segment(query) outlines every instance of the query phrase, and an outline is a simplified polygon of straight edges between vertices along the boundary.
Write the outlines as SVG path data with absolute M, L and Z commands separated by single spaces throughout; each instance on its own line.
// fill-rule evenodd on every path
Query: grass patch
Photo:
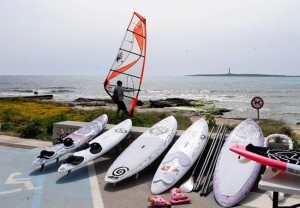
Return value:
M 265 137 L 266 137 L 272 134 L 284 134 L 288 136 L 291 136 L 292 132 L 292 130 L 285 122 L 281 121 L 266 119 L 268 120 L 261 120 L 259 123 L 259 125 L 262 130 Z
M 80 110 L 50 102 L 27 100 L 21 99 L 23 100 L 0 100 L 0 117 L 1 131 L 9 133 L 13 132 L 25 138 L 31 138 L 43 140 L 51 140 L 53 128 L 53 123 L 69 120 L 89 122 L 103 114 L 107 114 L 109 119 L 109 124 L 117 124 L 128 117 L 123 117 L 116 116 L 116 111 L 114 110 L 102 108 L 94 110 Z M 164 112 L 151 111 L 146 113 L 136 112 L 131 118 L 134 126 L 150 127 L 159 121 L 171 115 L 170 113 Z M 192 124 L 188 116 L 176 115 L 178 125 L 178 129 L 187 129 Z

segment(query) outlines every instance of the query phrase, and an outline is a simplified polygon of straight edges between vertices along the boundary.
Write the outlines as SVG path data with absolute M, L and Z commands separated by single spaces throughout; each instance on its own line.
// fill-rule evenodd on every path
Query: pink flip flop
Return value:
M 186 194 L 185 194 L 180 190 L 182 189 L 177 188 L 173 188 L 171 191 L 171 204 L 177 205 L 180 204 L 190 203 L 190 197 Z
M 150 206 L 157 207 L 170 207 L 171 205 L 170 203 L 160 196 L 152 196 L 148 198 L 148 199 Z

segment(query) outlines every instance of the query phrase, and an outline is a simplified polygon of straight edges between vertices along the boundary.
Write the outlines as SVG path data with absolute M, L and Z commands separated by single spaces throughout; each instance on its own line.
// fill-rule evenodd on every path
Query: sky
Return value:
M 232 73 L 247 73 L 300 75 L 300 11 L 300 1 L 296 0 L 209 0 L 155 0 L 147 1 L 111 0 L 107 1 L 101 0 L 1 0 L 0 7 L 0 75 L 103 75 L 107 74 L 118 51 L 133 12 L 138 12 L 147 19 L 147 51 L 145 75 L 178 75 L 227 73 L 230 67 Z

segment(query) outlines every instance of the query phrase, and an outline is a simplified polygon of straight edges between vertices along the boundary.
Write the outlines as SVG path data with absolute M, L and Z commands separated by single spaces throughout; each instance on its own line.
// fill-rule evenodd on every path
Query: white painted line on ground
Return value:
M 94 208 L 104 208 L 103 202 L 101 194 L 99 187 L 98 180 L 96 174 L 95 168 L 94 166 L 94 162 L 92 161 L 88 163 L 89 178 L 91 189 L 91 190 L 93 201 Z

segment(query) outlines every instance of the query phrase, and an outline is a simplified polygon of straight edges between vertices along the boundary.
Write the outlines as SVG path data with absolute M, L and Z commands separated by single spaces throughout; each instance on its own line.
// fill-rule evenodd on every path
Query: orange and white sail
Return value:
M 147 39 L 146 30 L 146 19 L 139 14 L 134 12 L 127 29 L 123 40 L 116 57 L 109 72 L 107 76 L 104 84 L 104 88 L 110 97 L 112 97 L 114 89 L 117 84 L 118 80 L 122 81 L 123 87 L 132 90 L 129 92 L 124 92 L 124 102 L 130 115 L 132 114 L 137 103 L 143 77 L 145 65 L 146 55 L 146 43 Z

